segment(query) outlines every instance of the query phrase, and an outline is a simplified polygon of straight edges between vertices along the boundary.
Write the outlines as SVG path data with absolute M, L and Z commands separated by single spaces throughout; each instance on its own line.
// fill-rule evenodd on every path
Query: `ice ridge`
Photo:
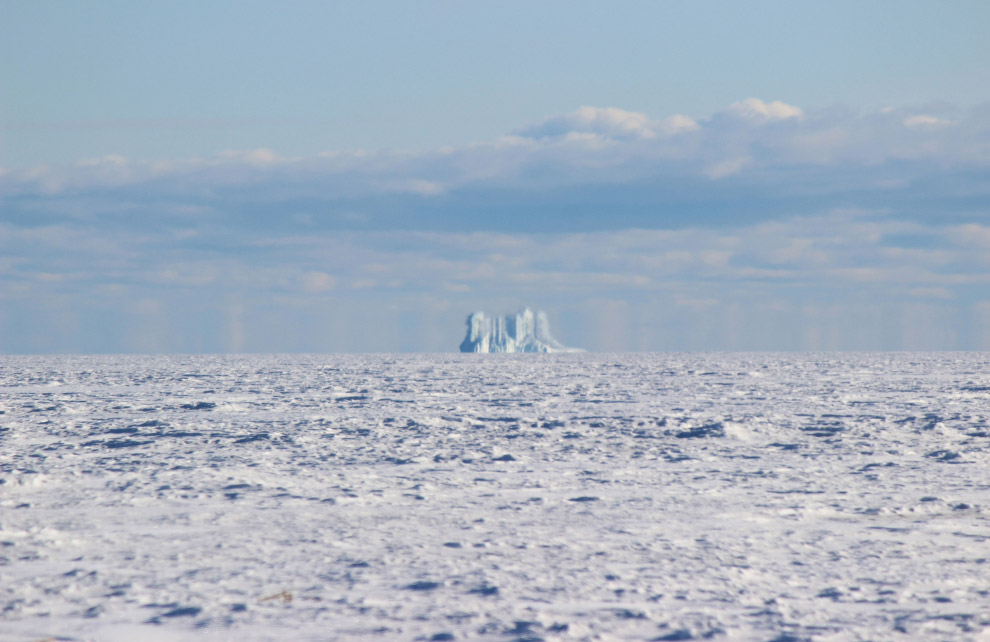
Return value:
M 581 349 L 566 347 L 551 336 L 549 329 L 549 323 L 545 313 L 541 311 L 534 312 L 528 307 L 515 314 L 498 317 L 492 317 L 483 312 L 476 312 L 469 315 L 466 321 L 467 335 L 460 345 L 460 352 L 499 353 L 520 353 L 581 352 Z

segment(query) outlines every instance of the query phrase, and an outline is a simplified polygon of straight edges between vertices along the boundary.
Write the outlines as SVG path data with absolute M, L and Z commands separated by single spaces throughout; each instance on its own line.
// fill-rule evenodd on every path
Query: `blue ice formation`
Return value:
M 460 352 L 493 353 L 520 353 L 581 352 L 581 349 L 565 347 L 551 336 L 546 315 L 541 311 L 534 313 L 529 307 L 515 314 L 492 318 L 483 312 L 475 312 L 467 317 L 467 334 L 460 346 Z

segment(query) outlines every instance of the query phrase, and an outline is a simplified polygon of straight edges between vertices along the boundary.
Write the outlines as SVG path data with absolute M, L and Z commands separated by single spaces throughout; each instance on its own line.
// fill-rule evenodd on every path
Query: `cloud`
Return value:
M 753 165 L 753 159 L 747 156 L 743 156 L 717 162 L 708 166 L 705 170 L 705 175 L 713 179 L 721 179 L 739 173 L 747 167 Z
M 985 250 L 990 250 L 990 211 L 986 216 L 987 221 L 983 223 L 969 223 L 949 228 L 946 232 L 947 236 L 954 242 L 964 246 L 968 246 L 978 248 Z
M 318 293 L 330 291 L 335 287 L 336 281 L 332 275 L 323 272 L 313 271 L 303 275 L 303 287 L 307 292 Z
M 912 179 L 937 175 L 950 168 L 990 166 L 990 149 L 982 142 L 990 132 L 990 109 L 975 108 L 966 111 L 942 108 L 938 115 L 894 108 L 865 114 L 839 108 L 809 111 L 782 102 L 748 98 L 704 118 L 676 114 L 658 117 L 618 108 L 586 106 L 549 118 L 490 141 L 423 152 L 377 151 L 330 151 L 308 158 L 285 157 L 268 148 L 222 152 L 203 158 L 137 161 L 114 155 L 85 159 L 74 165 L 10 169 L 0 176 L 0 195 L 56 195 L 95 190 L 118 194 L 121 188 L 140 185 L 142 193 L 159 195 L 165 200 L 194 200 L 204 194 L 245 188 L 262 201 L 266 190 L 280 198 L 348 200 L 401 194 L 440 197 L 496 186 L 506 189 L 553 189 L 578 184 L 627 184 L 634 181 L 696 179 L 717 181 L 730 176 L 754 175 L 765 181 L 768 171 L 790 172 L 787 191 L 805 184 L 818 192 L 847 190 L 853 180 L 896 191 L 912 184 Z M 913 168 L 892 165 L 906 161 L 913 163 Z
M 798 107 L 778 101 L 765 102 L 757 98 L 749 98 L 730 105 L 727 112 L 745 119 L 764 121 L 772 121 L 799 118 L 805 113 Z
M 441 182 L 419 179 L 403 179 L 389 182 L 386 188 L 390 191 L 415 194 L 422 196 L 435 196 L 443 194 L 446 190 L 445 186 Z
M 218 153 L 218 159 L 228 162 L 241 163 L 257 166 L 266 166 L 288 161 L 270 149 L 266 148 L 258 148 L 251 150 L 229 150 Z
M 337 151 L 296 159 L 265 148 L 187 159 L 135 160 L 112 154 L 65 166 L 10 168 L 0 176 L 0 288 L 5 318 L 0 347 L 61 345 L 65 350 L 91 347 L 84 328 L 107 328 L 102 344 L 129 349 L 112 334 L 113 323 L 145 323 L 133 301 L 161 301 L 155 324 L 129 334 L 136 344 L 189 350 L 256 349 L 395 349 L 339 315 L 346 308 L 359 320 L 375 310 L 399 326 L 423 304 L 453 310 L 531 303 L 594 316 L 593 300 L 607 301 L 665 325 L 654 330 L 674 343 L 650 338 L 647 322 L 629 347 L 769 347 L 800 325 L 824 347 L 886 347 L 884 332 L 864 330 L 915 306 L 948 306 L 963 319 L 990 282 L 990 189 L 984 180 L 990 165 L 990 108 L 924 107 L 862 112 L 844 108 L 805 111 L 778 101 L 747 99 L 708 116 L 653 115 L 614 108 L 582 107 L 489 141 L 425 151 Z M 329 322 L 339 324 L 342 342 L 277 344 L 259 337 L 286 335 L 277 326 L 286 323 L 313 337 Z M 53 309 L 79 312 L 78 333 L 63 333 Z M 601 340 L 591 323 L 575 344 L 619 346 L 620 339 Z M 730 337 L 763 337 L 762 342 L 732 343 Z M 226 342 L 208 338 L 236 331 L 236 338 Z M 957 332 L 962 347 L 967 326 L 961 320 Z M 672 315 L 675 307 L 690 317 L 690 322 Z M 920 326 L 903 336 L 926 336 Z
M 902 122 L 907 128 L 922 129 L 935 129 L 947 126 L 954 123 L 948 120 L 942 119 L 935 116 L 924 114 L 910 116 L 905 117 Z
M 552 117 L 538 124 L 519 130 L 516 135 L 531 139 L 558 138 L 574 134 L 590 134 L 613 139 L 649 139 L 656 136 L 653 125 L 645 114 L 616 108 L 603 108 L 583 106 L 573 112 Z
M 644 113 L 634 112 L 612 107 L 606 108 L 583 106 L 575 111 L 549 118 L 539 123 L 518 130 L 514 135 L 516 139 L 543 140 L 552 139 L 576 141 L 625 141 L 650 140 L 660 136 L 668 136 L 700 129 L 697 121 L 685 115 L 677 114 L 658 120 L 653 120 Z
M 104 167 L 108 166 L 117 167 L 122 167 L 127 165 L 127 160 L 124 156 L 117 154 L 109 154 L 101 157 L 81 159 L 77 164 L 80 167 Z
M 693 119 L 684 115 L 676 114 L 661 120 L 657 124 L 657 128 L 667 134 L 676 134 L 686 132 L 692 132 L 700 129 L 700 125 Z
M 767 221 L 738 222 L 731 225 L 618 229 L 540 234 L 475 231 L 366 230 L 345 232 L 308 227 L 300 234 L 291 228 L 203 227 L 199 236 L 159 236 L 109 225 L 96 229 L 61 226 L 38 229 L 6 223 L 0 234 L 6 241 L 0 275 L 9 327 L 45 327 L 46 310 L 68 305 L 80 315 L 80 328 L 103 327 L 93 320 L 114 312 L 136 325 L 130 337 L 155 337 L 156 342 L 137 342 L 148 349 L 193 349 L 176 328 L 216 325 L 227 337 L 202 349 L 287 349 L 298 344 L 278 343 L 275 323 L 290 324 L 312 340 L 297 349 L 395 349 L 342 322 L 338 335 L 353 343 L 320 343 L 324 326 L 342 309 L 365 310 L 352 316 L 359 321 L 376 310 L 386 318 L 416 313 L 424 300 L 449 306 L 454 334 L 460 332 L 461 312 L 485 305 L 537 304 L 595 319 L 595 302 L 604 298 L 653 323 L 632 326 L 630 337 L 599 337 L 591 323 L 582 343 L 592 347 L 668 349 L 678 347 L 802 347 L 803 343 L 774 344 L 774 333 L 733 331 L 753 341 L 733 344 L 709 321 L 734 315 L 758 326 L 769 324 L 787 337 L 786 323 L 806 328 L 808 336 L 833 338 L 818 347 L 879 347 L 854 323 L 839 322 L 843 316 L 863 320 L 866 306 L 973 306 L 990 281 L 982 239 L 984 225 L 902 221 L 883 209 L 837 209 Z M 822 316 L 805 317 L 806 306 L 830 310 L 836 326 L 822 328 Z M 439 342 L 420 349 L 453 349 Z M 59 337 L 87 338 L 67 331 Z M 926 346 L 922 328 L 917 345 Z M 139 302 L 158 301 L 153 309 Z
M 949 289 L 940 287 L 921 287 L 917 288 L 912 288 L 907 291 L 912 296 L 920 298 L 930 298 L 948 300 L 955 298 L 955 296 Z

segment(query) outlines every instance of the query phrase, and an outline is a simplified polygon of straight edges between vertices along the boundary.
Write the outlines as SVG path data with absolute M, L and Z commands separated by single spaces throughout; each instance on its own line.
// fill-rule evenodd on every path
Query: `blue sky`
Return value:
M 456 349 L 468 311 L 510 312 L 526 304 L 546 309 L 562 342 L 596 350 L 817 349 L 990 349 L 990 4 L 983 2 L 616 2 L 465 3 L 169 2 L 0 2 L 0 352 L 448 351 Z

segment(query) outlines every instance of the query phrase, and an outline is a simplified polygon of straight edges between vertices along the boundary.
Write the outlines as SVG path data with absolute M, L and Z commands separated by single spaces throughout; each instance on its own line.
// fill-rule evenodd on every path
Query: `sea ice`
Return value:
M 585 354 L 0 357 L 0 640 L 93 641 L 473 641 L 812 640 L 819 642 L 866 640 L 988 640 L 990 627 L 990 354 L 980 353 L 910 354 Z

